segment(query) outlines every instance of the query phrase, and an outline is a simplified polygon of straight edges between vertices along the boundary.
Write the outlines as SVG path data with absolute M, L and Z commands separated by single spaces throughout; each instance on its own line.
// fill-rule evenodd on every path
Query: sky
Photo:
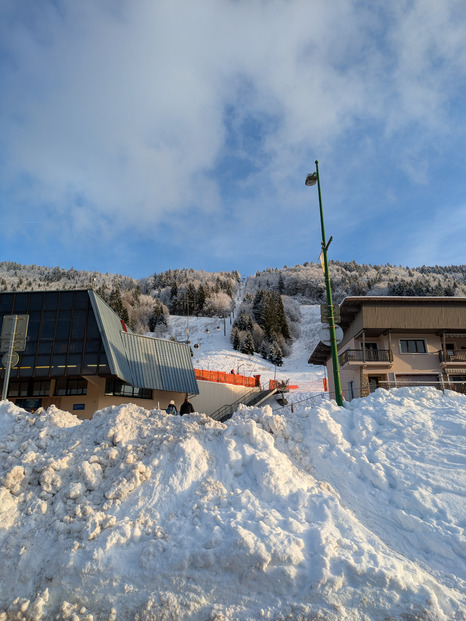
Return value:
M 225 425 L 199 413 L 180 417 L 128 404 L 100 410 L 87 422 L 54 407 L 33 415 L 6 401 L 0 402 L 0 611 L 12 618 L 128 621 L 158 619 L 253 621 L 260 619 L 313 619 L 367 621 L 414 619 L 445 621 L 466 619 L 465 484 L 466 395 L 427 387 L 381 390 L 340 407 L 315 392 L 322 389 L 322 370 L 308 366 L 309 338 L 318 340 L 319 307 L 302 307 L 304 332 L 278 373 L 300 387 L 286 395 L 289 404 L 282 408 L 273 398 L 261 408 L 241 407 Z M 196 355 L 196 367 L 228 369 L 244 363 L 241 373 L 259 372 L 264 380 L 274 376 L 273 365 L 259 357 L 234 352 L 222 330 L 211 329 L 215 318 L 196 318 L 191 326 L 195 339 L 204 339 Z M 170 328 L 179 331 L 182 321 L 171 317 Z
M 463 0 L 395 0 L 389 3 L 370 3 L 357 0 L 198 0 L 112 0 L 23 0 L 0 0 L 0 260 L 122 274 L 139 278 L 174 267 L 213 271 L 238 269 L 244 276 L 262 269 L 319 260 L 321 237 L 318 191 L 303 184 L 318 159 L 327 239 L 332 236 L 329 259 L 406 266 L 465 264 L 466 220 L 466 5 Z

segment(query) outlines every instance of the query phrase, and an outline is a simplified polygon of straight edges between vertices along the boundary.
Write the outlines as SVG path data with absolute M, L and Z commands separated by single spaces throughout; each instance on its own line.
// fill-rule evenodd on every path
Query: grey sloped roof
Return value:
M 180 343 L 147 337 L 128 332 L 120 332 L 131 368 L 134 386 L 142 388 L 151 388 L 162 389 L 167 391 L 184 392 L 197 395 L 199 392 L 192 363 L 191 351 L 188 345 Z
M 111 373 L 135 387 L 195 394 L 199 393 L 189 346 L 185 344 L 142 336 L 134 333 L 126 327 L 116 313 L 93 291 L 89 291 L 91 302 L 102 337 L 108 360 Z

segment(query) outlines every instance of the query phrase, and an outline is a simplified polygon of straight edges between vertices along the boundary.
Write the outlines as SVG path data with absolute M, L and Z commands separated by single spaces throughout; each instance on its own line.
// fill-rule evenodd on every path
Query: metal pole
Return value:
M 14 314 L 10 338 L 9 348 L 7 354 L 8 358 L 5 370 L 4 380 L 2 392 L 2 401 L 7 399 L 8 388 L 11 369 L 11 364 L 14 344 L 16 332 L 17 318 Z
M 336 401 L 339 406 L 343 406 L 343 400 L 339 369 L 337 344 L 335 327 L 334 312 L 332 301 L 331 286 L 328 263 L 327 252 L 327 244 L 325 234 L 324 218 L 321 193 L 320 178 L 318 166 L 318 160 L 315 160 L 318 189 L 322 237 L 322 249 L 324 261 L 324 267 L 326 290 L 328 310 L 328 316 L 331 347 L 331 351 L 335 389 L 335 395 Z

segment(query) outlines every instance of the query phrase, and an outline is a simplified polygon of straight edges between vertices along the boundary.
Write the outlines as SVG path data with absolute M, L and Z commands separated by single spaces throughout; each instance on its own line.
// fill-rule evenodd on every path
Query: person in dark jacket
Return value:
M 186 397 L 180 408 L 180 415 L 182 415 L 194 412 L 194 408 L 189 399 L 187 395 Z
M 167 414 L 171 414 L 174 415 L 178 414 L 178 410 L 177 409 L 174 401 L 172 400 L 171 400 L 166 410 Z

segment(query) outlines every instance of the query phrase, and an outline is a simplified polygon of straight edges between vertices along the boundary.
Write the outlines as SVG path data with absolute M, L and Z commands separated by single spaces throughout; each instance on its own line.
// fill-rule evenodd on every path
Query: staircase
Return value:
M 273 389 L 257 391 L 255 389 L 248 391 L 233 403 L 222 406 L 215 411 L 210 416 L 214 419 L 223 422 L 229 419 L 238 408 L 241 405 L 245 405 L 250 406 L 259 405 L 272 395 L 277 392 L 277 388 L 273 388 Z

